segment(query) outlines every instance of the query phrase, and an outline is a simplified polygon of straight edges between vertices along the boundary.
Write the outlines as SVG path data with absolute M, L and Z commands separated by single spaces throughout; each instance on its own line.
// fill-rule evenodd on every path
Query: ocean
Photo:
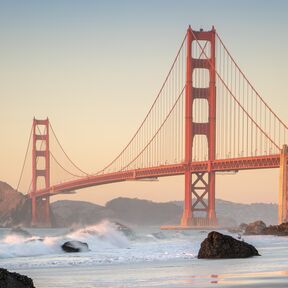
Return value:
M 178 231 L 162 231 L 157 227 L 133 228 L 133 233 L 126 235 L 112 223 L 105 221 L 97 225 L 72 230 L 62 229 L 26 229 L 32 236 L 23 236 L 11 233 L 10 229 L 0 229 L 0 267 L 26 275 L 32 278 L 36 288 L 55 288 L 126 287 L 270 287 L 288 287 L 288 237 L 264 236 L 243 236 L 244 240 L 257 248 L 261 256 L 244 259 L 234 259 L 212 260 L 197 259 L 197 255 L 201 242 L 206 238 L 208 231 L 200 230 Z M 67 240 L 78 240 L 88 243 L 90 251 L 77 253 L 67 253 L 61 250 L 61 245 Z M 226 231 L 219 231 L 226 234 L 230 234 Z

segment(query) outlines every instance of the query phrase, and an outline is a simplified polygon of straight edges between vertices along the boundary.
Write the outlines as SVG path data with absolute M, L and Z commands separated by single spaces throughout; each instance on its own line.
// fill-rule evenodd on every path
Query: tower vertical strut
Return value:
M 211 31 L 195 31 L 189 26 L 187 33 L 187 43 L 186 76 L 185 99 L 185 162 L 186 170 L 184 174 L 185 182 L 185 190 L 184 209 L 181 224 L 183 226 L 212 226 L 216 224 L 215 203 L 215 172 L 211 170 L 211 162 L 215 160 L 216 142 L 216 87 L 215 83 L 216 79 L 215 68 L 215 37 L 216 31 L 213 26 Z M 192 162 L 193 143 L 197 135 L 202 135 L 206 136 L 208 147 L 208 171 L 203 173 L 195 173 L 191 174 L 190 167 Z M 196 99 L 202 99 L 208 102 L 208 122 L 203 123 L 193 121 L 193 112 Z M 202 87 L 197 81 L 193 82 L 193 74 L 196 69 L 207 69 L 209 73 L 209 87 Z M 195 52 L 192 48 L 193 41 L 200 41 L 207 41 L 201 52 L 199 56 L 192 54 Z M 210 59 L 202 59 L 203 51 L 209 41 L 210 43 Z M 208 203 L 205 202 L 204 197 L 208 195 Z
M 41 197 L 37 197 L 37 192 L 39 189 L 39 180 L 44 178 L 45 188 L 50 187 L 50 161 L 49 138 L 49 119 L 39 120 L 34 118 L 32 130 L 33 130 L 32 159 L 32 190 L 30 194 L 32 205 L 32 226 L 36 226 L 47 227 L 51 226 L 50 215 L 50 201 L 49 196 Z M 44 159 L 44 164 L 40 166 L 43 162 L 40 158 Z M 41 126 L 43 131 L 45 132 L 41 133 Z
M 279 185 L 279 189 L 278 210 L 278 223 L 281 224 L 281 223 L 288 222 L 288 164 L 287 166 L 288 158 L 288 146 L 284 144 L 280 154 L 280 166 Z

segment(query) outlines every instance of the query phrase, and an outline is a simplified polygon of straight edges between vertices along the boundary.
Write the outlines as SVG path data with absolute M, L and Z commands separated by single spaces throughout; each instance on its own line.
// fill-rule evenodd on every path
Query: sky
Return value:
M 49 118 L 65 150 L 80 167 L 89 172 L 97 171 L 114 158 L 130 139 L 142 121 L 156 96 L 189 25 L 194 29 L 210 29 L 214 25 L 225 44 L 242 69 L 262 96 L 286 124 L 288 119 L 286 109 L 288 102 L 287 97 L 288 37 L 288 1 L 272 1 L 258 0 L 252 1 L 168 1 L 98 1 L 94 0 L 6 1 L 0 0 L 0 95 L 1 99 L 0 128 L 1 137 L 0 148 L 0 179 L 16 188 L 33 118 Z M 96 187 L 83 190 L 72 196 L 65 195 L 53 197 L 53 201 L 60 199 L 85 200 L 101 204 L 115 197 L 134 197 L 158 201 L 182 200 L 184 193 L 183 177 L 162 178 L 159 182 L 128 182 Z M 277 202 L 278 192 L 278 169 L 240 172 L 236 175 L 217 175 L 216 197 L 244 203 L 259 202 Z

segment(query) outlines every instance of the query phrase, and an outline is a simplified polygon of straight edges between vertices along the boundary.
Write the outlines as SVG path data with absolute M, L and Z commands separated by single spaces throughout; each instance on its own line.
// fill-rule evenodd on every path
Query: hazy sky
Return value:
M 1 106 L 0 179 L 16 187 L 25 151 L 33 117 L 42 118 L 48 116 L 68 154 L 84 169 L 90 172 L 97 171 L 116 156 L 134 133 L 145 116 L 163 81 L 189 24 L 196 30 L 200 28 L 209 29 L 214 25 L 235 59 L 259 92 L 285 123 L 288 119 L 287 113 L 288 101 L 287 97 L 288 37 L 288 1 L 105 1 L 75 1 L 71 0 L 27 1 L 1 1 L 0 2 L 0 88 Z M 235 176 L 217 176 L 217 198 L 243 202 L 277 202 L 278 189 L 278 170 L 240 172 Z M 103 203 L 114 197 L 127 196 L 163 201 L 183 199 L 183 177 L 171 177 L 155 183 L 132 182 L 96 187 L 81 191 L 69 199 L 80 199 Z M 52 200 L 68 197 L 58 196 Z

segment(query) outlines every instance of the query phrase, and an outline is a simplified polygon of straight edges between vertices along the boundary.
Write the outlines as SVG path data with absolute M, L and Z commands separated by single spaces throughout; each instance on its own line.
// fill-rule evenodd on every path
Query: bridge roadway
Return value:
M 147 178 L 154 178 L 184 174 L 187 169 L 190 169 L 191 173 L 212 171 L 216 172 L 223 171 L 234 171 L 254 169 L 276 168 L 280 168 L 280 154 L 272 155 L 223 159 L 215 160 L 210 162 L 208 161 L 194 162 L 189 165 L 183 163 L 162 165 L 154 167 L 129 170 L 96 175 L 91 175 L 81 178 L 57 184 L 37 191 L 36 193 L 36 197 L 52 196 L 58 194 L 64 193 L 89 187 L 108 184 L 126 181 L 129 180 L 139 180 Z M 32 196 L 32 192 L 28 195 Z

